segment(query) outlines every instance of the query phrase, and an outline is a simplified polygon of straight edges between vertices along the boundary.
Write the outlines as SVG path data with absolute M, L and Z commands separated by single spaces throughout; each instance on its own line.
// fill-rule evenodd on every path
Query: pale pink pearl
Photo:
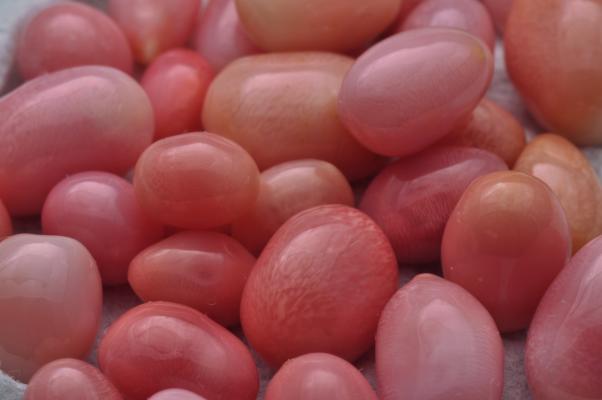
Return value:
M 180 389 L 168 389 L 157 393 L 150 397 L 148 400 L 205 400 L 205 398 L 198 395 L 192 392 L 186 390 Z
M 0 364 L 3 371 L 23 382 L 27 382 L 38 369 L 50 361 L 67 357 L 82 358 L 87 354 L 93 343 L 100 320 L 102 301 L 102 287 L 95 261 L 87 250 L 79 242 L 66 237 L 19 234 L 0 241 L 0 313 L 3 327 L 0 331 Z

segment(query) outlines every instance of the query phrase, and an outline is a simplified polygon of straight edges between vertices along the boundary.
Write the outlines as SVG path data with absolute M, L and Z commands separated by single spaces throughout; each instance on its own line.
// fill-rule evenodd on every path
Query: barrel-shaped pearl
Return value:
M 492 55 L 483 42 L 469 34 L 458 30 L 439 28 L 427 28 L 404 32 L 393 36 L 377 44 L 360 56 L 345 78 L 339 96 L 338 112 L 343 122 L 361 144 L 379 154 L 390 156 L 406 156 L 425 149 L 461 124 L 466 123 L 472 111 L 478 104 L 488 87 L 492 76 Z
M 124 173 L 135 164 L 137 158 L 151 141 L 153 133 L 153 118 L 151 105 L 145 93 L 137 83 L 125 74 L 112 68 L 93 66 L 86 66 L 68 69 L 42 76 L 30 81 L 6 96 L 0 99 L 0 131 L 0 197 L 12 215 L 28 215 L 39 213 L 46 196 L 53 186 L 67 175 L 88 170 L 104 170 L 120 174 Z

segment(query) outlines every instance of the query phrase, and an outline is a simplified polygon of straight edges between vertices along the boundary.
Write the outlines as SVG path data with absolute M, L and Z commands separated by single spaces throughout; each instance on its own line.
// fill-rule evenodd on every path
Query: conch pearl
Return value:
M 480 302 L 458 285 L 431 274 L 421 274 L 397 291 L 382 313 L 376 337 L 376 371 L 382 400 L 437 400 L 446 399 L 479 400 L 501 400 L 502 396 L 504 365 L 504 355 L 502 341 L 494 321 Z
M 23 382 L 27 382 L 40 367 L 54 360 L 67 357 L 82 358 L 87 354 L 93 343 L 100 320 L 102 301 L 102 288 L 99 274 L 94 260 L 88 251 L 79 242 L 66 237 L 19 234 L 0 241 L 0 313 L 3 327 L 0 331 L 0 365 L 4 372 Z
M 84 172 L 67 177 L 52 189 L 47 198 L 42 211 L 42 229 L 45 234 L 71 237 L 81 242 L 90 252 L 96 261 L 104 284 L 109 285 L 117 285 L 126 283 L 129 263 L 140 251 L 163 237 L 163 227 L 145 214 L 137 203 L 132 184 L 119 176 L 102 172 Z
M 205 398 L 198 395 L 192 392 L 186 390 L 180 389 L 167 389 L 153 395 L 147 400 L 205 400 Z
M 353 206 L 354 200 L 352 189 L 342 173 L 330 163 L 318 160 L 301 160 L 287 162 L 273 167 L 261 173 L 261 184 L 258 198 L 251 211 L 232 223 L 232 235 L 255 254 L 259 254 L 269 240 L 281 225 L 298 212 L 320 205 L 333 204 L 339 204 Z
M 508 171 L 490 174 L 477 179 L 466 190 L 451 215 L 445 230 L 442 243 L 442 265 L 445 278 L 462 286 L 472 294 L 488 309 L 502 332 L 516 331 L 527 327 L 544 292 L 566 263 L 571 253 L 570 232 L 563 208 L 551 189 L 540 180 L 519 172 Z
M 602 145 L 602 57 L 602 2 L 589 0 L 515 0 L 506 27 L 505 44 L 507 69 L 512 80 L 520 92 L 534 116 L 552 132 L 562 135 L 578 145 Z
M 557 196 L 566 213 L 572 236 L 573 252 L 576 252 L 587 243 L 602 233 L 602 189 L 596 173 L 583 153 L 569 141 L 553 133 L 538 136 L 526 146 L 515 166 L 515 170 L 530 174 L 544 181 Z
M 117 390 L 98 369 L 83 361 L 74 359 L 60 359 L 47 364 L 37 371 L 30 381 L 24 394 L 24 400 L 122 400 L 122 397 Z
M 512 6 L 514 0 L 481 0 L 485 5 L 488 9 L 494 21 L 497 28 L 500 32 L 504 32 L 505 28 Z
M 388 156 L 406 156 L 423 150 L 468 120 L 473 109 L 477 106 L 488 87 L 492 76 L 492 54 L 483 42 L 469 34 L 458 30 L 438 28 L 426 28 L 403 32 L 388 38 L 377 44 L 360 56 L 345 78 L 339 96 L 338 110 L 342 121 L 360 143 L 376 153 Z
M 71 67 L 86 65 L 102 65 L 117 68 L 126 73 L 131 73 L 133 68 L 133 58 L 128 42 L 123 33 L 113 20 L 97 9 L 84 4 L 72 2 L 66 2 L 50 6 L 40 11 L 29 20 L 21 32 L 18 39 L 16 60 L 21 76 L 26 79 L 31 79 L 44 74 Z

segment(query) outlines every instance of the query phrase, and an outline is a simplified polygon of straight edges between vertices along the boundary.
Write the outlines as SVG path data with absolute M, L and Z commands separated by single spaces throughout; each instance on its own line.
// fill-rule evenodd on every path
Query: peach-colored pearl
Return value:
M 526 144 L 525 130 L 518 120 L 514 116 L 492 101 L 484 98 L 474 110 L 470 119 L 467 125 L 455 129 L 449 134 L 444 137 L 438 144 L 463 146 L 475 147 L 489 151 L 497 155 L 503 159 L 509 167 L 512 167 L 515 163 Z
M 359 145 L 339 121 L 336 110 L 337 96 L 344 76 L 354 62 L 350 57 L 330 53 L 277 53 L 245 57 L 232 63 L 217 76 L 210 87 L 203 112 L 203 122 L 206 129 L 234 140 L 249 152 L 262 170 L 287 161 L 308 158 L 322 159 L 335 165 L 350 179 L 364 178 L 378 168 L 380 159 Z
M 534 116 L 552 132 L 563 135 L 573 142 L 580 145 L 602 145 L 602 60 L 602 2 L 595 0 L 515 0 L 507 23 L 505 39 L 506 61 L 509 74 Z
M 205 400 L 205 398 L 195 394 L 195 393 L 186 390 L 180 389 L 167 389 L 153 395 L 147 400 Z
M 316 50 L 342 52 L 359 48 L 368 43 L 387 28 L 395 19 L 400 9 L 401 0 L 327 0 L 284 1 L 262 0 L 236 0 L 236 5 L 243 23 L 253 41 L 262 48 L 269 51 L 297 51 Z
M 587 243 L 602 233 L 602 189 L 596 173 L 583 153 L 569 141 L 557 135 L 551 134 L 545 134 L 537 137 L 526 146 L 515 166 L 515 170 L 530 174 L 544 181 L 557 196 L 565 211 L 572 235 L 573 252 L 576 252 Z
M 136 201 L 133 186 L 123 178 L 112 174 L 101 172 L 84 172 L 67 177 L 52 189 L 47 198 L 42 211 L 42 229 L 45 234 L 66 236 L 78 240 L 89 250 L 96 261 L 104 284 L 109 285 L 118 285 L 126 283 L 129 263 L 140 251 L 163 237 L 163 227 L 144 213 Z
M 100 320 L 102 301 L 102 287 L 95 261 L 87 250 L 78 242 L 67 237 L 20 234 L 8 238 L 0 242 L 0 314 L 2 318 L 2 328 L 0 332 L 0 364 L 3 371 L 23 382 L 27 382 L 38 369 L 50 361 L 67 357 L 82 358 L 87 354 L 93 343 Z
M 501 331 L 506 332 L 524 329 L 529 325 L 538 303 L 548 286 L 565 265 L 571 253 L 570 231 L 562 206 L 551 190 L 540 180 L 519 172 L 507 171 L 483 176 L 472 183 L 463 195 L 447 223 L 442 242 L 442 265 L 445 278 L 459 284 L 475 296 L 491 313 Z
M 508 17 L 510 13 L 512 6 L 514 0 L 481 0 L 485 5 L 488 9 L 495 23 L 497 28 L 500 32 L 504 32 Z
M 255 259 L 243 246 L 227 235 L 213 232 L 180 232 L 142 251 L 132 262 L 129 271 L 129 282 L 136 293 L 143 301 L 169 301 L 190 306 L 202 312 L 214 320 L 225 326 L 236 325 L 239 321 L 239 312 L 241 295 L 248 276 L 255 263 Z
M 469 34 L 458 30 L 439 28 L 427 28 L 408 31 L 395 35 L 377 44 L 360 56 L 345 78 L 340 92 L 338 110 L 343 122 L 359 142 L 376 153 L 389 156 L 406 156 L 423 150 L 466 121 L 485 93 L 492 76 L 492 55 L 483 42 Z
M 382 400 L 502 400 L 504 364 L 503 344 L 495 323 L 485 308 L 469 293 L 457 285 L 434 275 L 420 274 L 396 292 L 383 311 L 376 336 L 376 362 L 377 376 Z
M 153 119 L 152 108 L 146 94 L 136 82 L 122 72 L 111 68 L 95 66 L 85 66 L 72 68 L 41 76 L 26 83 L 0 100 L 0 159 L 0 197 L 12 215 L 29 215 L 38 213 L 41 209 L 46 196 L 53 186 L 67 175 L 85 170 L 103 170 L 122 174 L 132 167 L 143 150 L 152 141 L 153 129 Z
M 259 190 L 260 175 L 256 165 L 247 152 L 236 143 L 215 134 L 204 132 L 197 132 L 173 136 L 157 141 L 145 150 L 137 163 L 134 180 L 134 186 L 139 203 L 147 214 L 167 225 L 191 229 L 213 228 L 228 224 L 246 213 L 256 201 Z
M 50 6 L 40 11 L 29 20 L 19 35 L 16 59 L 21 76 L 26 79 L 31 79 L 43 74 L 71 67 L 85 65 L 104 65 L 119 69 L 126 73 L 132 73 L 133 61 L 132 55 L 128 42 L 123 33 L 113 20 L 100 11 L 87 5 L 73 2 L 66 2 Z
M 24 400 L 122 400 L 122 397 L 117 390 L 98 369 L 83 361 L 69 358 L 54 361 L 46 365 L 37 371 L 30 381 L 24 394 Z
M 273 167 L 261 173 L 261 184 L 258 198 L 251 211 L 232 223 L 232 235 L 255 254 L 259 254 L 269 240 L 281 225 L 291 217 L 301 211 L 323 204 L 340 204 L 354 206 L 354 197 L 351 187 L 341 172 L 331 164 L 321 160 L 300 160 L 284 163 Z

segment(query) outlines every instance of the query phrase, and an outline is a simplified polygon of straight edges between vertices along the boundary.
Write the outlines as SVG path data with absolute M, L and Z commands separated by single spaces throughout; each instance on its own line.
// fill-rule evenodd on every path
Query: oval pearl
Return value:
M 489 151 L 497 155 L 504 160 L 509 167 L 512 167 L 515 163 L 526 144 L 525 131 L 522 125 L 514 116 L 492 101 L 487 99 L 483 99 L 472 113 L 470 120 L 467 125 L 455 129 L 449 134 L 444 137 L 438 144 L 449 145 L 474 147 Z
M 565 265 L 571 253 L 570 232 L 562 206 L 551 190 L 541 181 L 523 173 L 508 171 L 489 174 L 474 181 L 464 193 L 450 217 L 445 230 L 442 243 L 442 265 L 445 278 L 462 286 L 475 296 L 490 312 L 502 332 L 516 331 L 527 327 L 540 300 L 548 286 Z
M 19 234 L 0 241 L 0 313 L 3 327 L 0 331 L 0 363 L 3 371 L 25 384 L 37 370 L 48 362 L 65 357 L 83 358 L 92 346 L 100 320 L 102 301 L 102 287 L 95 261 L 87 250 L 79 242 L 66 237 Z
M 494 21 L 497 28 L 500 32 L 504 32 L 507 21 L 513 4 L 513 0 L 481 0 L 489 10 L 490 14 Z
M 510 76 L 531 111 L 541 124 L 545 126 L 551 131 L 566 137 L 576 144 L 596 146 L 602 144 L 602 52 L 602 2 L 587 0 L 515 0 L 506 28 L 505 43 L 506 65 Z
M 129 41 L 136 59 L 139 63 L 148 64 L 161 53 L 167 50 L 185 45 L 192 32 L 199 10 L 200 2 L 196 0 L 108 0 L 108 12 L 124 32 Z
M 248 276 L 255 263 L 255 258 L 237 241 L 224 234 L 212 232 L 180 232 L 142 251 L 132 262 L 129 271 L 129 281 L 132 288 L 143 301 L 153 301 L 160 300 L 178 303 L 193 307 L 224 326 L 236 325 L 239 321 L 239 312 L 241 295 Z
M 370 184 L 361 201 L 360 209 L 370 216 L 383 229 L 396 253 L 399 264 L 416 264 L 436 262 L 440 259 L 440 251 L 443 232 L 450 215 L 466 188 L 477 178 L 486 174 L 507 169 L 503 161 L 491 153 L 476 149 L 459 147 L 435 147 L 411 157 L 402 159 L 384 169 Z
M 197 26 L 193 35 L 194 49 L 206 59 L 215 71 L 219 71 L 231 62 L 239 58 L 256 53 L 260 51 L 251 41 L 243 27 L 238 14 L 234 0 L 212 0 L 198 22 Z
M 196 132 L 169 137 L 156 142 L 146 149 L 136 165 L 134 186 L 139 203 L 147 213 L 167 225 L 190 229 L 201 229 L 218 227 L 229 223 L 246 213 L 256 200 L 259 190 L 259 172 L 256 165 L 247 152 L 234 142 L 217 135 L 205 132 L 200 133 Z
M 83 361 L 74 359 L 60 359 L 47 364 L 37 371 L 30 381 L 24 394 L 24 400 L 122 400 L 121 396 L 117 390 L 98 369 Z
M 246 57 L 233 62 L 217 76 L 210 87 L 203 112 L 203 122 L 206 129 L 236 141 L 251 154 L 262 170 L 287 161 L 308 158 L 322 159 L 336 165 L 350 180 L 368 176 L 380 166 L 380 159 L 358 144 L 340 122 L 336 112 L 337 96 L 344 76 L 354 61 L 346 56 L 327 53 L 276 53 Z
M 147 69 L 141 79 L 141 84 L 148 96 L 153 107 L 155 118 L 155 139 L 159 139 L 173 135 L 197 130 L 201 128 L 200 118 L 206 93 L 213 77 L 213 71 L 207 62 L 199 54 L 187 49 L 174 49 L 162 54 L 155 59 Z
M 529 331 L 526 345 L 525 364 L 529 385 L 535 398 L 543 400 L 580 400 L 602 398 L 602 384 L 599 367 L 602 356 L 602 346 L 599 339 L 602 323 L 602 300 L 599 294 L 602 290 L 602 238 L 599 237 L 588 244 L 573 257 L 567 266 L 557 277 L 547 291 L 538 308 Z
M 26 79 L 31 79 L 44 74 L 67 68 L 84 65 L 102 65 L 117 68 L 128 74 L 132 72 L 133 66 L 133 58 L 128 42 L 123 33 L 113 20 L 100 11 L 87 5 L 73 2 L 66 2 L 53 5 L 41 10 L 30 19 L 20 33 L 17 44 L 16 62 L 21 76 Z
M 288 220 L 274 235 L 261 255 L 251 273 L 244 291 L 241 304 L 241 323 L 247 339 L 266 361 L 273 366 L 279 366 L 288 359 L 310 352 L 327 352 L 352 361 L 368 350 L 372 344 L 380 312 L 397 287 L 398 272 L 394 253 L 384 234 L 372 220 L 358 210 L 342 205 L 317 206 L 300 213 Z
M 496 34 L 493 22 L 485 6 L 477 0 L 424 0 L 413 9 L 396 31 L 400 32 L 415 29 L 419 29 L 431 27 L 452 28 L 465 31 L 482 40 L 493 51 L 495 44 Z
M 300 2 L 264 0 L 236 0 L 236 5 L 243 23 L 252 40 L 261 48 L 268 51 L 296 51 L 313 50 L 343 52 L 359 48 L 367 44 L 390 25 L 399 13 L 401 0 L 372 0 L 368 2 L 364 0 L 330 0 L 326 3 L 321 0 L 307 0 Z
M 376 359 L 377 379 L 383 400 L 438 400 L 442 399 L 473 400 L 501 400 L 502 396 L 504 365 L 503 343 L 494 321 L 483 306 L 472 296 L 458 285 L 431 274 L 420 274 L 400 289 L 388 303 L 382 314 L 376 338 Z
M 438 140 L 457 126 L 466 121 L 483 96 L 489 85 L 492 75 L 492 57 L 490 51 L 481 41 L 462 31 L 439 28 L 428 28 L 404 32 L 393 36 L 377 44 L 360 56 L 345 78 L 339 96 L 338 111 L 343 122 L 361 144 L 379 154 L 390 156 L 406 156 L 424 149 Z
M 167 389 L 153 395 L 147 400 L 204 400 L 206 399 L 193 393 L 189 391 L 181 389 Z
M 269 383 L 265 395 L 265 400 L 304 400 L 308 399 L 317 400 L 378 400 L 377 396 L 364 376 L 350 363 L 338 357 L 324 353 L 310 353 L 287 361 L 278 371 Z
M 140 251 L 163 237 L 163 227 L 143 213 L 136 200 L 132 184 L 119 176 L 102 172 L 84 172 L 67 177 L 52 189 L 45 202 L 41 215 L 42 229 L 45 234 L 71 237 L 81 242 L 90 252 L 96 261 L 104 284 L 109 285 L 118 285 L 126 283 L 129 263 Z
M 132 166 L 143 150 L 151 142 L 153 133 L 153 116 L 151 106 L 145 93 L 135 81 L 120 71 L 108 67 L 87 66 L 73 68 L 38 77 L 0 99 L 0 126 L 0 195 L 11 214 L 20 216 L 35 214 L 41 210 L 45 198 L 52 187 L 67 175 L 85 170 L 104 170 L 123 175 Z
M 354 205 L 354 197 L 351 187 L 341 172 L 331 164 L 321 160 L 301 160 L 284 163 L 273 167 L 261 173 L 261 184 L 258 199 L 250 212 L 232 223 L 232 236 L 236 238 L 254 254 L 259 254 L 272 236 L 283 223 L 297 213 L 315 206 L 330 204 Z
M 258 376 L 256 367 L 249 351 L 238 338 L 203 314 L 186 306 L 165 302 L 151 302 L 132 308 L 110 326 L 99 347 L 99 362 L 101 369 L 128 400 L 144 400 L 161 390 L 176 387 L 188 390 L 210 399 L 237 400 L 255 400 L 258 389 Z

